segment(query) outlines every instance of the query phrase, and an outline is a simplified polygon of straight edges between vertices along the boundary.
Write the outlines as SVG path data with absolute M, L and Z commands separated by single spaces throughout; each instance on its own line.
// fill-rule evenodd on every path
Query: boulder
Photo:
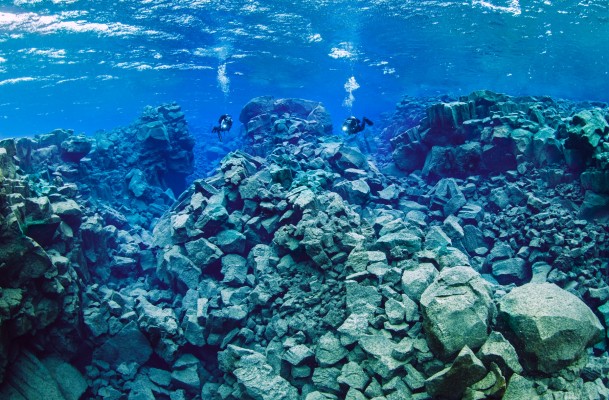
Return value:
M 66 400 L 79 400 L 88 387 L 86 380 L 78 370 L 73 366 L 57 357 L 47 357 L 41 361 L 49 371 L 54 380 L 58 383 L 59 389 Z
M 126 325 L 115 335 L 110 337 L 100 346 L 93 352 L 93 358 L 108 363 L 111 367 L 116 368 L 121 364 L 134 362 L 138 365 L 144 364 L 152 354 L 152 349 L 148 340 L 139 329 L 136 322 L 132 321 Z
M 51 373 L 37 357 L 28 351 L 22 351 L 18 358 L 14 361 L 10 367 L 3 383 L 0 387 L 0 398 L 5 399 L 14 399 L 18 400 L 22 399 L 33 400 L 66 400 L 57 382 Z M 75 386 L 80 383 L 74 382 Z
M 449 103 L 438 103 L 428 108 L 427 113 L 430 128 L 423 137 L 423 142 L 430 146 L 441 145 L 441 146 L 448 145 L 462 144 L 465 140 L 465 136 L 463 130 L 463 122 L 474 117 L 473 103 L 467 102 L 451 102 Z
M 286 380 L 276 373 L 269 364 L 265 356 L 257 352 L 232 345 L 228 345 L 227 350 L 219 354 L 219 359 L 222 370 L 232 374 L 236 378 L 238 383 L 243 386 L 245 392 L 255 400 L 294 400 L 299 399 L 298 390 L 294 387 Z
M 435 280 L 423 293 L 420 300 L 427 340 L 432 350 L 439 358 L 448 359 L 453 356 L 465 346 L 476 349 L 482 346 L 488 337 L 490 323 L 495 313 L 495 307 L 491 297 L 490 286 L 476 271 L 469 267 L 456 267 L 443 269 Z
M 73 136 L 66 140 L 61 143 L 61 157 L 64 161 L 71 162 L 78 162 L 87 155 L 90 151 L 92 147 L 92 140 L 83 135 L 76 135 L 78 136 Z
M 466 345 L 459 353 L 451 365 L 428 378 L 425 383 L 426 391 L 435 398 L 439 398 L 451 400 L 457 400 L 462 398 L 463 393 L 467 387 L 482 379 L 486 375 L 487 371 L 482 363 Z
M 592 345 L 602 338 L 604 329 L 597 317 L 585 303 L 572 294 L 551 283 L 530 283 L 514 289 L 500 300 L 499 307 L 498 321 L 504 334 L 514 345 L 525 367 L 530 371 L 539 371 L 545 373 L 553 373 L 571 364 L 584 354 L 587 347 Z

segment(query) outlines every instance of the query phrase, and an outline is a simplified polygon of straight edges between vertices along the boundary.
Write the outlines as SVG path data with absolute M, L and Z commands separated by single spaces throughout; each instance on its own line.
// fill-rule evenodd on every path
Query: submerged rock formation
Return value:
M 193 166 L 192 139 L 177 105 L 149 108 L 133 126 L 84 139 L 62 130 L 41 137 L 0 142 L 2 239 L 0 246 L 0 367 L 0 396 L 64 398 L 139 399 L 313 399 L 546 398 L 607 398 L 609 359 L 603 325 L 609 321 L 609 227 L 599 219 L 579 219 L 593 195 L 605 198 L 598 186 L 582 188 L 585 174 L 603 166 L 606 107 L 587 112 L 549 99 L 521 99 L 488 92 L 477 92 L 459 101 L 428 106 L 427 119 L 419 120 L 421 104 L 408 115 L 405 102 L 385 132 L 397 132 L 400 121 L 419 124 L 394 138 L 394 165 L 412 173 L 391 175 L 384 156 L 377 159 L 331 134 L 330 118 L 320 103 L 297 99 L 255 98 L 244 107 L 240 120 L 245 124 L 243 149 L 225 155 L 214 175 L 180 188 Z M 568 149 L 590 152 L 581 167 L 565 174 Z

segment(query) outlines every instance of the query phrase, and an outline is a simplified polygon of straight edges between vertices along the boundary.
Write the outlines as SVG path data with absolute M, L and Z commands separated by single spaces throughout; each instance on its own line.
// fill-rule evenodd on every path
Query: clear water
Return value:
M 303 97 L 323 101 L 337 123 L 350 114 L 375 116 L 392 110 L 402 95 L 421 96 L 444 94 L 459 95 L 483 88 L 515 95 L 544 95 L 581 100 L 609 101 L 609 2 L 605 0 L 505 0 L 429 1 L 397 0 L 255 0 L 1 0 L 0 5 L 0 133 L 2 137 L 43 133 L 60 126 L 89 134 L 132 122 L 145 106 L 174 100 L 181 104 L 194 131 L 207 132 L 219 114 L 227 112 L 237 115 L 248 99 L 260 95 Z

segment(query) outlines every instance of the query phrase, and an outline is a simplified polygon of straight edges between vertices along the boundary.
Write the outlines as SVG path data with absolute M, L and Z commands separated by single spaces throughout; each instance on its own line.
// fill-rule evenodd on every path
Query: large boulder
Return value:
M 64 161 L 73 162 L 78 162 L 90 152 L 92 147 L 92 140 L 83 135 L 71 136 L 68 140 L 61 143 L 61 157 Z
M 515 346 L 526 368 L 531 371 L 538 371 L 546 373 L 553 373 L 569 365 L 583 355 L 585 348 L 601 340 L 604 329 L 599 320 L 587 305 L 574 295 L 550 283 L 530 283 L 514 289 L 500 300 L 499 307 L 498 321 L 504 334 Z
M 443 269 L 436 279 L 423 293 L 420 300 L 427 340 L 433 352 L 440 358 L 448 359 L 458 353 L 465 345 L 475 350 L 484 344 L 488 336 L 490 323 L 495 313 L 495 307 L 491 297 L 490 286 L 476 271 L 469 267 L 456 267 Z
M 247 349 L 238 347 L 230 344 L 227 349 L 218 356 L 221 369 L 233 375 L 239 384 L 243 386 L 245 393 L 255 400 L 294 400 L 299 399 L 298 390 L 278 374 L 273 371 L 266 358 L 263 354 Z

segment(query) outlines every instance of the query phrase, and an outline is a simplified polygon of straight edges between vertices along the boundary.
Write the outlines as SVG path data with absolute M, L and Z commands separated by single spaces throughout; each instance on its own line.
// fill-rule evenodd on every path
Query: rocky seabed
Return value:
M 609 360 L 606 329 L 609 318 L 609 108 L 603 103 L 575 103 L 543 97 L 513 97 L 482 90 L 458 99 L 404 99 L 375 135 L 346 138 L 332 135 L 331 119 L 321 103 L 299 99 L 254 98 L 241 110 L 238 149 L 224 156 L 212 173 L 195 166 L 194 141 L 178 104 L 150 107 L 130 126 L 88 137 L 60 129 L 38 137 L 0 140 L 0 399 L 195 399 L 316 400 L 339 399 L 609 399 Z

